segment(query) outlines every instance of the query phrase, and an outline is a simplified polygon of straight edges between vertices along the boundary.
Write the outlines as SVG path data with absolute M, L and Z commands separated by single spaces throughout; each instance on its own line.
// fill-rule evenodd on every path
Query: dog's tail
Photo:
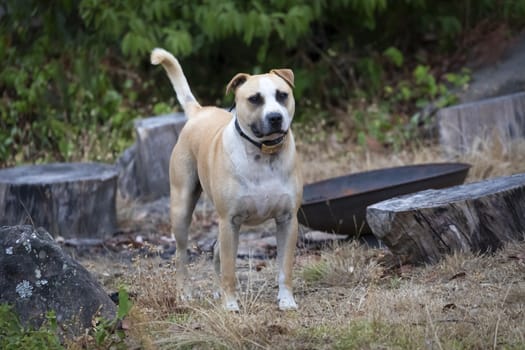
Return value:
M 175 91 L 179 102 L 188 117 L 191 117 L 197 109 L 201 107 L 193 95 L 182 69 L 177 59 L 172 54 L 165 50 L 160 48 L 156 48 L 152 51 L 150 59 L 152 64 L 157 65 L 161 64 L 165 69 Z

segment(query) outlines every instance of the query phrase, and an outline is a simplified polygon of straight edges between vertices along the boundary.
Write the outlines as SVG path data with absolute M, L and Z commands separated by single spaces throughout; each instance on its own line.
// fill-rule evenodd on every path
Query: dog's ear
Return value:
M 287 82 L 290 86 L 290 87 L 294 88 L 294 74 L 292 70 L 290 69 L 273 69 L 269 72 L 275 74 Z
M 237 73 L 227 85 L 226 88 L 226 94 L 228 94 L 231 92 L 235 92 L 237 88 L 241 85 L 246 82 L 250 75 L 245 73 Z

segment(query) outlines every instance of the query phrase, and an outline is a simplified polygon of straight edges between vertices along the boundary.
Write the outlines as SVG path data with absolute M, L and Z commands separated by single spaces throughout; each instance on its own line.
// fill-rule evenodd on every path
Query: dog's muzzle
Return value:
M 245 133 L 242 130 L 236 117 L 235 122 L 235 127 L 240 136 L 244 138 L 248 141 L 255 146 L 260 149 L 263 154 L 274 154 L 280 151 L 285 141 L 288 130 L 284 131 L 281 131 L 282 121 L 282 115 L 279 122 L 279 130 L 273 133 L 278 133 L 282 134 L 278 138 L 259 142 L 252 139 Z
M 268 125 L 269 129 L 269 134 L 281 132 L 283 117 L 281 113 L 275 112 L 271 112 L 273 113 L 269 113 L 266 117 L 266 124 Z
M 284 119 L 281 113 L 277 112 L 272 112 L 267 114 L 264 119 L 254 122 L 250 125 L 250 129 L 253 134 L 258 138 L 263 138 L 271 136 L 285 133 L 287 131 L 282 130 L 283 124 Z

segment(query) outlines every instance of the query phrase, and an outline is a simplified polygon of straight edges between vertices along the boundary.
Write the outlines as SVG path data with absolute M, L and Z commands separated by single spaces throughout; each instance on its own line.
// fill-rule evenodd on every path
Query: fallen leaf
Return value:
M 121 322 L 121 329 L 124 330 L 129 330 L 131 325 L 130 321 L 126 320 L 128 319 L 123 319 Z
M 267 266 L 266 262 L 262 261 L 263 262 L 259 262 L 255 267 L 255 269 L 258 273 L 260 271 Z

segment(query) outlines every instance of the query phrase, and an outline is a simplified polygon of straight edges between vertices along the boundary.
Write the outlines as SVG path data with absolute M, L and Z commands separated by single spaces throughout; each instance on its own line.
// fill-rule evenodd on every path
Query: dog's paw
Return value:
M 298 310 L 298 306 L 293 298 L 291 299 L 280 299 L 279 302 L 279 309 L 282 311 Z
M 298 307 L 295 301 L 292 293 L 287 289 L 284 289 L 279 291 L 278 300 L 279 306 L 280 311 L 297 310 Z

